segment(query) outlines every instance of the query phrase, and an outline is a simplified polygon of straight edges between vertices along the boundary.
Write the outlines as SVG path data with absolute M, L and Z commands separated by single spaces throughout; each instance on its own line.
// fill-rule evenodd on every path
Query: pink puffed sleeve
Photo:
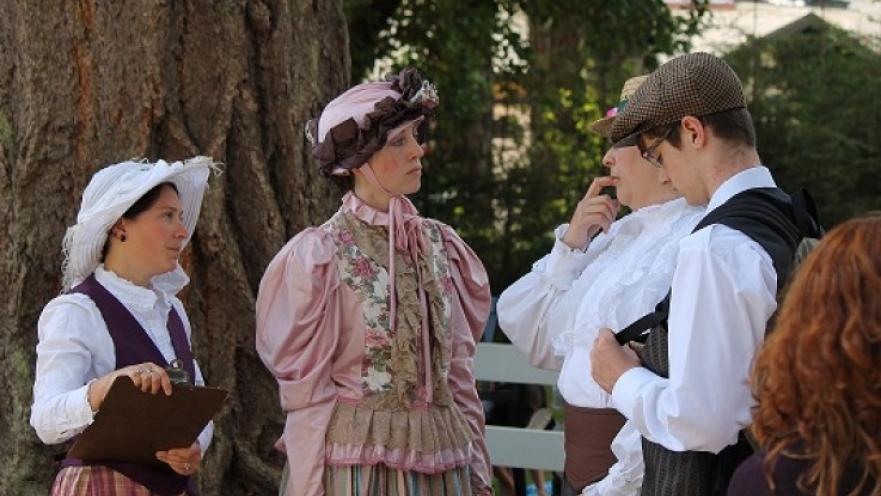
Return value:
M 476 343 L 480 341 L 491 306 L 491 296 L 488 277 L 482 263 L 468 245 L 448 226 L 443 226 L 445 245 L 450 262 L 450 271 L 455 292 L 451 317 L 452 355 L 448 380 L 455 401 L 466 418 L 474 436 L 474 455 L 470 467 L 474 494 L 487 495 L 492 493 L 490 456 L 485 441 L 485 422 L 482 404 L 478 396 L 473 370 L 473 359 L 476 348 Z
M 287 416 L 282 441 L 291 468 L 287 496 L 319 496 L 324 494 L 323 481 L 326 431 L 337 393 L 332 378 L 332 357 L 337 346 L 340 328 L 339 278 L 334 259 L 334 243 L 325 232 L 311 227 L 297 235 L 278 253 L 269 265 L 261 281 L 256 305 L 257 311 L 256 347 L 261 359 L 278 381 L 281 407 Z

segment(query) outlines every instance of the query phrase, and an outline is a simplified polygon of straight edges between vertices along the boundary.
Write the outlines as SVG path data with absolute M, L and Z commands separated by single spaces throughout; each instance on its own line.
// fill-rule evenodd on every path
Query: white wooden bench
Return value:
M 487 425 L 486 430 L 486 439 L 493 465 L 563 472 L 563 432 Z M 526 358 L 510 344 L 487 343 L 481 342 L 477 347 L 474 363 L 476 380 L 483 381 L 543 385 L 556 385 L 558 372 L 539 369 L 532 366 Z

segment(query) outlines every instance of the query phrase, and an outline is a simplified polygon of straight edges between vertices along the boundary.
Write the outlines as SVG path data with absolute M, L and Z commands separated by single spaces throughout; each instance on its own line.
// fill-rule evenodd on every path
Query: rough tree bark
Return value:
M 273 494 L 280 474 L 281 457 L 271 448 L 283 425 L 275 385 L 254 352 L 254 299 L 262 272 L 279 247 L 298 230 L 327 218 L 339 197 L 318 175 L 302 133 L 304 122 L 349 83 L 348 39 L 341 0 L 33 0 L 0 2 L 0 295 L 0 384 L 4 398 L 0 403 L 0 495 L 46 494 L 57 468 L 51 457 L 64 447 L 42 447 L 28 424 L 35 357 L 36 321 L 43 305 L 60 291 L 60 244 L 66 226 L 74 221 L 82 191 L 92 173 L 101 166 L 135 157 L 178 159 L 198 154 L 209 155 L 224 163 L 225 174 L 212 179 L 194 239 L 184 258 L 193 281 L 183 298 L 194 327 L 194 350 L 209 383 L 230 389 L 231 399 L 216 420 L 215 439 L 200 474 L 205 495 Z

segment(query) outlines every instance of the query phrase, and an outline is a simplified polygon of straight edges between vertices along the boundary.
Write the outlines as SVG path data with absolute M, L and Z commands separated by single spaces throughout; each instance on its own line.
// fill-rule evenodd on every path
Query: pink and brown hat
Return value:
M 326 106 L 318 119 L 311 119 L 306 126 L 306 135 L 313 147 L 313 154 L 318 161 L 321 172 L 326 175 L 349 175 L 351 170 L 363 166 L 374 153 L 382 148 L 387 141 L 412 125 L 416 125 L 427 117 L 432 117 L 439 101 L 435 87 L 423 79 L 416 69 L 408 67 L 396 75 L 387 75 L 385 81 L 359 84 L 340 95 Z

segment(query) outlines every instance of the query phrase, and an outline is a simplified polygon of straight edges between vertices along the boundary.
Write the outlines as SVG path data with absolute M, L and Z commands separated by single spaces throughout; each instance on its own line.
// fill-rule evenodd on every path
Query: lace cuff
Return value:
M 555 229 L 555 242 L 551 251 L 544 261 L 542 273 L 544 279 L 553 286 L 559 289 L 568 289 L 571 285 L 581 274 L 589 263 L 589 258 L 585 250 L 574 249 L 565 244 L 562 239 L 568 229 L 568 224 L 564 224 Z

